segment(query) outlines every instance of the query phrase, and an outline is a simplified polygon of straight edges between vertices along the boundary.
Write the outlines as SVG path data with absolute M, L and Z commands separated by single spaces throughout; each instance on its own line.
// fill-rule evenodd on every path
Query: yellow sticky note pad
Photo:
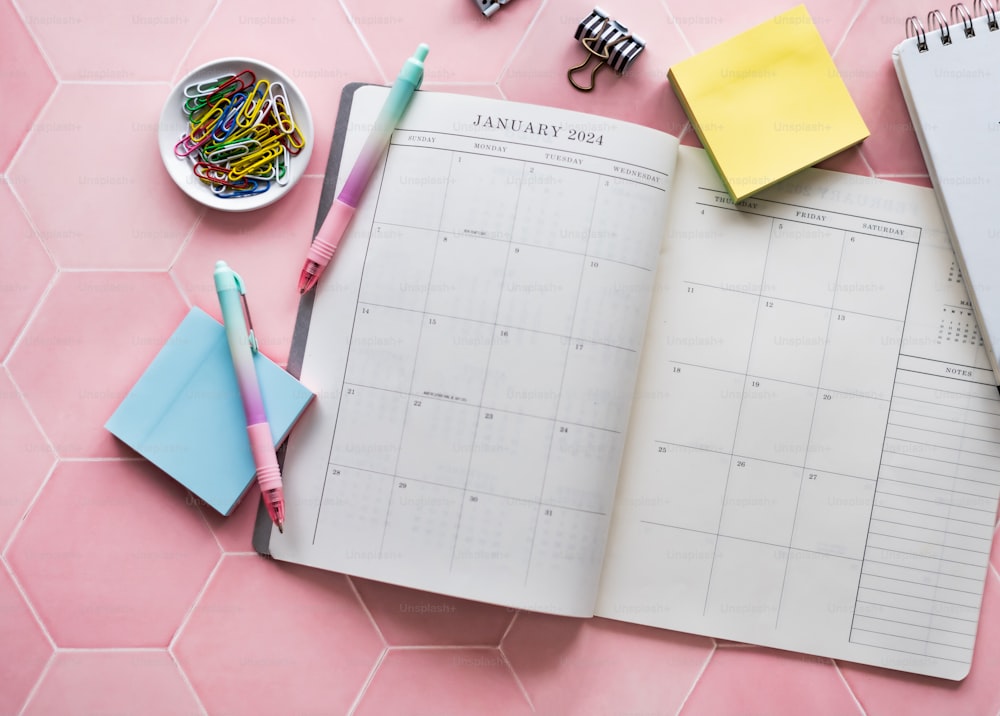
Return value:
M 670 68 L 667 76 L 734 201 L 739 201 L 796 172 L 856 144 L 870 134 L 848 92 L 821 37 L 805 7 L 801 5 Z

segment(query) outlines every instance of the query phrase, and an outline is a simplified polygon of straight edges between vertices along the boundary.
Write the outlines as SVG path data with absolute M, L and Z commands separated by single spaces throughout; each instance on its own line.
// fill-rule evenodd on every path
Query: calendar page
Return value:
M 471 97 L 418 93 L 394 135 L 382 169 L 374 176 L 340 250 L 319 283 L 311 315 L 300 379 L 318 396 L 290 438 L 284 469 L 286 504 L 285 534 L 271 533 L 270 552 L 277 558 L 478 600 L 556 613 L 591 617 L 662 239 L 677 140 L 645 127 L 559 110 Z M 388 90 L 365 86 L 355 92 L 339 179 L 342 183 Z
M 1000 490 L 1000 398 L 932 190 L 812 169 L 734 207 L 702 150 L 681 147 L 676 169 L 671 216 L 647 335 L 596 613 L 614 618 L 948 678 L 964 678 L 971 662 Z

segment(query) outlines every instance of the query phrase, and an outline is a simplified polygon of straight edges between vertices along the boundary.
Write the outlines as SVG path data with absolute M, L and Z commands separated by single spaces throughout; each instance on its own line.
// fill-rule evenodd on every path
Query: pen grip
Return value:
M 265 422 L 247 426 L 250 445 L 254 463 L 257 469 L 256 476 L 262 494 L 269 490 L 281 488 L 281 476 L 277 461 L 272 437 L 269 424 Z
M 324 267 L 329 263 L 341 240 L 355 212 L 355 208 L 335 198 L 329 211 L 314 239 L 307 255 L 307 260 Z

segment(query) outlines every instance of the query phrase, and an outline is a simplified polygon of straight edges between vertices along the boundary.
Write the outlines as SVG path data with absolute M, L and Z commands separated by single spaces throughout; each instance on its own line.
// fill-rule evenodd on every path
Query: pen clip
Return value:
M 234 271 L 233 274 L 234 280 L 240 295 L 241 303 L 244 315 L 244 319 L 248 329 L 248 340 L 252 353 L 258 353 L 258 345 L 253 327 L 252 320 L 246 295 L 245 286 L 240 275 Z

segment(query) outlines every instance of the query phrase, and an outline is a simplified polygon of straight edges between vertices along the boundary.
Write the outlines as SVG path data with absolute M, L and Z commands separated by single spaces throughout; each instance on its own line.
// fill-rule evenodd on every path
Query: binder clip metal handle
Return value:
M 645 42 L 637 36 L 630 33 L 627 27 L 617 21 L 612 19 L 598 6 L 580 22 L 574 37 L 580 41 L 586 51 L 587 55 L 582 63 L 568 70 L 567 77 L 572 86 L 578 90 L 588 92 L 594 90 L 597 72 L 609 65 L 618 75 L 622 75 L 635 60 L 645 47 Z M 578 83 L 574 76 L 577 72 L 584 71 L 592 60 L 596 61 L 590 73 L 589 86 L 584 86 Z

